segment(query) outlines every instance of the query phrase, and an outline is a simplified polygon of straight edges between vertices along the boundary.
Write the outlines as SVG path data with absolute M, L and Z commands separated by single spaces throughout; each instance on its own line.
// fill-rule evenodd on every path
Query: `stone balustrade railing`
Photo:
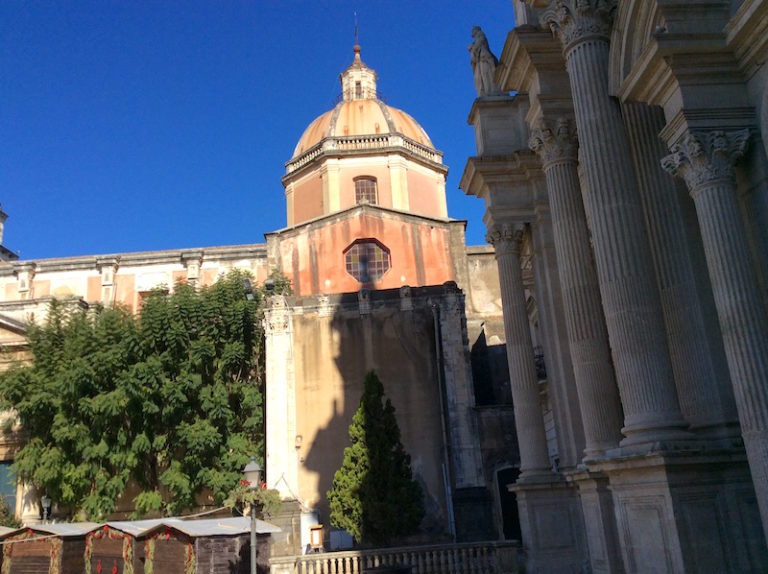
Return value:
M 273 558 L 269 561 L 271 574 L 362 574 L 387 571 L 387 567 L 403 566 L 411 574 L 516 574 L 518 570 L 517 556 L 520 544 L 513 542 L 479 542 L 473 543 L 451 544 L 333 552 Z
M 322 142 L 314 146 L 298 157 L 286 163 L 286 172 L 291 173 L 299 169 L 313 160 L 324 152 L 341 151 L 380 150 L 396 147 L 401 147 L 412 154 L 436 163 L 442 163 L 442 153 L 407 138 L 399 134 L 373 134 L 375 135 L 345 136 L 325 138 Z

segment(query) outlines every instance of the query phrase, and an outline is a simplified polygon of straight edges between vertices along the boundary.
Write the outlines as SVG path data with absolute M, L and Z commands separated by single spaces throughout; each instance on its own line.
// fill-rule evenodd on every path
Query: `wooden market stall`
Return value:
M 232 574 L 250 574 L 250 519 L 242 517 L 192 520 L 167 519 L 155 527 L 148 529 L 136 538 L 144 541 L 144 574 L 213 574 L 225 571 Z M 259 574 L 268 573 L 269 541 L 271 533 L 280 531 L 277 527 L 258 519 L 257 524 L 257 545 Z
M 0 535 L 0 543 L 2 543 L 2 574 L 65 574 L 84 571 L 84 559 L 85 540 L 88 532 L 98 526 L 94 523 L 59 523 L 55 524 L 42 524 L 13 530 Z
M 136 536 L 161 523 L 160 519 L 109 522 L 94 529 L 86 535 L 84 553 L 85 574 L 144 574 L 143 565 L 142 544 L 137 544 Z

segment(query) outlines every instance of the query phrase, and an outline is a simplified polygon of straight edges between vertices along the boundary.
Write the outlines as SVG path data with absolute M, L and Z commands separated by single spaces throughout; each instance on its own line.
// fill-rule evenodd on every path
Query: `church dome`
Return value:
M 319 144 L 327 138 L 353 138 L 365 135 L 367 139 L 377 135 L 400 135 L 420 145 L 434 150 L 434 146 L 425 131 L 415 119 L 403 111 L 388 105 L 379 99 L 376 89 L 376 72 L 365 65 L 360 58 L 360 47 L 355 45 L 355 57 L 353 63 L 341 74 L 342 92 L 342 100 L 331 110 L 323 114 L 310 123 L 299 140 L 293 153 L 292 160 L 297 158 Z

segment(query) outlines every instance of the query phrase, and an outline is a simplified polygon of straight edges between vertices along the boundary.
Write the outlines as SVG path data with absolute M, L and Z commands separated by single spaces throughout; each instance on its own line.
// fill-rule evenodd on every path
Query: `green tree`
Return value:
M 199 494 L 211 494 L 215 503 L 222 503 L 241 478 L 241 470 L 255 452 L 263 461 L 263 339 L 260 320 L 263 291 L 258 289 L 248 298 L 247 275 L 232 271 L 210 287 L 198 290 L 185 283 L 176 283 L 172 294 L 158 288 L 144 300 L 138 317 L 119 307 L 83 309 L 52 302 L 44 325 L 29 325 L 28 338 L 32 360 L 0 375 L 0 407 L 13 410 L 29 442 L 18 453 L 13 467 L 17 476 L 53 498 L 59 507 L 91 519 L 102 519 L 113 511 L 130 480 L 138 486 L 139 494 L 134 498 L 135 516 L 151 513 L 175 514 L 196 506 Z
M 351 446 L 345 448 L 342 466 L 334 475 L 333 486 L 327 494 L 331 510 L 330 519 L 333 526 L 344 529 L 350 533 L 358 543 L 389 544 L 416 531 L 424 515 L 422 492 L 418 483 L 413 480 L 409 456 L 405 451 L 400 439 L 400 432 L 395 416 L 395 410 L 388 398 L 384 403 L 384 388 L 375 373 L 371 371 L 366 375 L 364 393 L 349 429 Z

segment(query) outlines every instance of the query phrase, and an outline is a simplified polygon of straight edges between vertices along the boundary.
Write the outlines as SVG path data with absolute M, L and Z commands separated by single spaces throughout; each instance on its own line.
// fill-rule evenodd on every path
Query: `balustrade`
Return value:
M 409 567 L 411 574 L 517 574 L 517 553 L 520 545 L 515 542 L 486 542 L 484 543 L 470 543 L 333 552 L 274 558 L 270 559 L 270 566 L 272 574 L 364 574 L 376 568 L 402 566 Z

